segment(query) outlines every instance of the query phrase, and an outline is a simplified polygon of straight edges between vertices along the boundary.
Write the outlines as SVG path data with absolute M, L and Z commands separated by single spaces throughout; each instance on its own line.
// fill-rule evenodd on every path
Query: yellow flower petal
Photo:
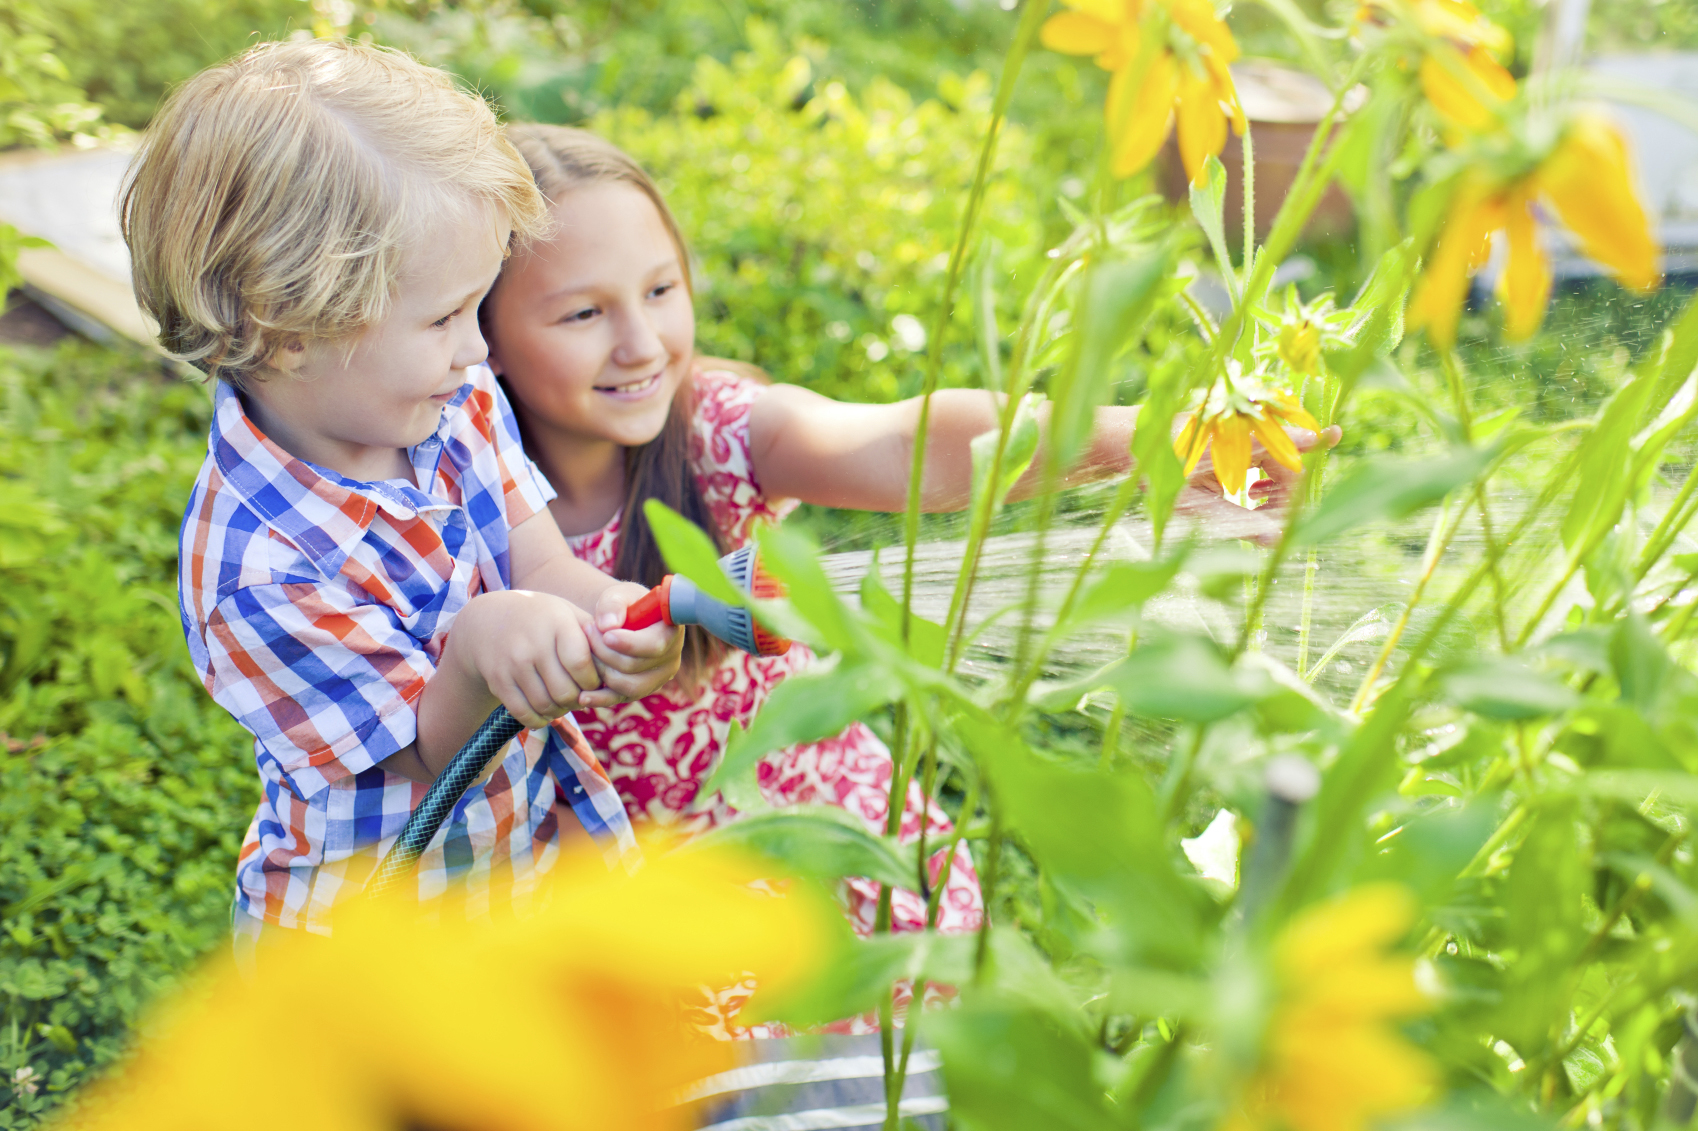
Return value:
M 1454 345 L 1456 327 L 1471 271 L 1476 264 L 1487 236 L 1501 224 L 1501 202 L 1490 196 L 1480 184 L 1466 184 L 1459 188 L 1446 224 L 1413 296 L 1409 309 L 1409 320 L 1412 327 L 1427 327 L 1434 344 L 1447 349 Z
M 1307 411 L 1295 397 L 1281 393 L 1275 393 L 1264 400 L 1264 410 L 1286 422 L 1319 433 L 1320 426 L 1313 416 Z
M 1132 67 L 1115 72 L 1109 88 L 1107 118 L 1113 155 L 1112 173 L 1117 177 L 1126 177 L 1141 171 L 1155 157 L 1167 135 L 1179 79 L 1177 66 L 1171 54 L 1164 51 L 1152 61 L 1141 85 L 1133 92 L 1128 86 L 1134 79 Z
M 1418 0 L 1413 11 L 1417 24 L 1430 35 L 1471 45 L 1480 45 L 1497 55 L 1507 52 L 1514 43 L 1507 31 L 1487 20 L 1476 6 L 1463 0 Z
M 1075 11 L 1064 11 L 1049 18 L 1040 30 L 1040 42 L 1049 49 L 1072 55 L 1096 55 L 1110 50 L 1118 44 L 1119 28 L 1094 16 Z
M 1579 239 L 1582 252 L 1614 272 L 1625 286 L 1642 291 L 1654 288 L 1660 280 L 1659 251 L 1644 209 L 1633 186 L 1626 147 L 1621 135 L 1608 121 L 1595 114 L 1578 114 L 1564 139 L 1539 168 L 1536 180 L 1568 229 Z
M 1117 24 L 1137 21 L 1140 15 L 1141 5 L 1135 0 L 1064 0 L 1066 6 L 1082 14 L 1092 17 L 1109 24 Z
M 1268 455 L 1289 469 L 1296 471 L 1302 468 L 1301 456 L 1294 442 L 1281 425 L 1277 419 L 1265 418 L 1251 422 L 1250 427 L 1253 435 L 1259 440 Z
M 1206 441 L 1199 436 L 1199 414 L 1194 413 L 1187 418 L 1174 442 L 1174 454 L 1184 462 L 1184 474 L 1189 476 L 1199 461 L 1206 446 Z
M 1484 49 L 1476 46 L 1464 54 L 1444 43 L 1423 58 L 1418 76 L 1427 100 L 1448 123 L 1465 131 L 1482 132 L 1500 125 L 1499 110 L 1515 93 L 1515 79 Z
M 1192 184 L 1199 183 L 1207 156 L 1218 156 L 1225 143 L 1227 124 L 1216 95 L 1214 83 L 1210 77 L 1196 74 L 1187 68 L 1179 84 L 1178 129 L 1179 148 L 1184 167 Z
M 1225 64 L 1238 59 L 1239 49 L 1227 25 L 1218 17 L 1210 0 L 1168 0 L 1168 11 L 1175 24 L 1201 44 L 1205 46 Z
M 1417 910 L 1413 897 L 1406 887 L 1393 883 L 1374 883 L 1355 888 L 1341 898 L 1306 908 L 1292 919 L 1283 931 L 1275 955 L 1282 974 L 1294 975 L 1324 972 L 1344 959 L 1372 951 L 1400 938 L 1413 922 Z M 1303 977 L 1293 977 L 1293 981 L 1301 984 Z
M 1498 294 L 1505 307 L 1505 336 L 1512 340 L 1525 340 L 1538 330 L 1547 306 L 1552 283 L 1552 274 L 1548 258 L 1538 242 L 1537 224 L 1530 207 L 1531 202 L 1524 193 L 1518 194 L 1506 205 L 1505 228 L 1508 239 L 1508 254 L 1506 267 L 1498 282 Z
M 1213 423 L 1212 458 L 1217 480 L 1228 494 L 1237 494 L 1245 490 L 1251 457 L 1250 419 L 1230 412 Z

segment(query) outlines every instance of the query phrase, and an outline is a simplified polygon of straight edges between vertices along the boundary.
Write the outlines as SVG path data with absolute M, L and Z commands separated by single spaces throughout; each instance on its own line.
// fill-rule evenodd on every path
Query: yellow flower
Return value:
M 1475 45 L 1460 51 L 1447 43 L 1439 45 L 1423 57 L 1419 72 L 1420 82 L 1428 102 L 1446 123 L 1459 130 L 1478 133 L 1501 125 L 1501 110 L 1516 94 L 1516 81 L 1492 56 L 1486 48 Z
M 1282 324 L 1277 340 L 1277 356 L 1296 373 L 1307 376 L 1319 371 L 1322 329 L 1309 317 L 1301 317 L 1296 320 Z
M 1291 395 L 1260 388 L 1250 389 L 1216 385 L 1203 406 L 1186 421 L 1175 441 L 1175 452 L 1184 462 L 1184 473 L 1189 477 L 1206 450 L 1212 450 L 1213 469 L 1222 490 L 1233 495 L 1245 490 L 1252 453 L 1251 437 L 1260 440 L 1268 455 L 1291 470 L 1301 470 L 1301 455 L 1282 425 L 1289 423 L 1318 432 L 1319 425 Z
M 1045 46 L 1063 53 L 1088 56 L 1113 75 L 1104 108 L 1114 176 L 1123 177 L 1138 173 L 1155 157 L 1177 116 L 1181 157 L 1189 177 L 1195 182 L 1207 157 L 1219 154 L 1225 143 L 1228 121 L 1240 136 L 1248 126 L 1227 65 L 1239 56 L 1232 34 L 1207 0 L 1090 0 L 1065 0 L 1069 9 L 1048 19 L 1039 34 Z M 1144 35 L 1153 22 L 1163 39 L 1145 50 Z
M 467 920 L 444 912 L 436 923 L 422 921 L 419 903 L 402 898 L 353 902 L 340 913 L 331 939 L 290 931 L 259 953 L 258 978 L 247 983 L 224 961 L 168 1011 L 122 1074 L 93 1089 L 73 1125 L 95 1131 L 209 1131 L 237 1125 L 256 1131 L 387 1131 L 403 1124 L 526 1131 L 596 1128 L 668 1129 L 688 1126 L 683 1109 L 662 1107 L 660 1098 L 727 1065 L 723 1044 L 692 1035 L 683 1023 L 678 997 L 699 983 L 732 980 L 745 968 L 756 972 L 764 991 L 798 982 L 824 959 L 836 917 L 826 902 L 799 890 L 780 898 L 748 886 L 755 869 L 704 851 L 650 858 L 635 876 L 610 873 L 593 848 L 556 865 L 537 913 L 525 918 Z M 281 1062 L 300 1064 L 309 1076 L 281 1102 L 254 1102 L 254 1066 Z
M 1644 292 L 1659 284 L 1658 248 L 1644 210 L 1633 187 L 1625 144 L 1613 125 L 1595 113 L 1577 114 L 1551 153 L 1529 171 L 1506 181 L 1482 172 L 1468 173 L 1454 195 L 1442 233 L 1410 306 L 1411 325 L 1427 327 L 1434 342 L 1444 349 L 1454 345 L 1456 325 L 1470 275 L 1484 262 L 1494 233 L 1503 232 L 1507 243 L 1506 265 L 1497 286 L 1506 310 L 1505 336 L 1522 340 L 1538 330 L 1551 286 L 1551 266 L 1539 242 L 1533 207 L 1537 200 L 1549 205 L 1578 241 L 1582 252 L 1605 267 L 1629 288 Z
M 1430 1004 L 1415 984 L 1412 959 L 1385 955 L 1382 951 L 1405 934 L 1416 916 L 1414 900 L 1406 888 L 1390 883 L 1361 886 L 1339 899 L 1303 911 L 1282 930 L 1274 945 L 1274 964 L 1280 990 L 1270 1023 L 1264 1061 L 1221 1131 L 1256 1131 L 1268 1127 L 1293 1131 L 1362 1131 L 1381 1117 L 1425 1103 L 1439 1082 L 1435 1064 L 1385 1024 L 1391 1018 L 1425 1011 Z

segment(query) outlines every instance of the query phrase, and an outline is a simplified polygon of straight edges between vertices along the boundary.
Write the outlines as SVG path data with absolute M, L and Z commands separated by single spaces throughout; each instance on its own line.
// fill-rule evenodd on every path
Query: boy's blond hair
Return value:
M 129 169 L 119 206 L 138 302 L 159 324 L 160 341 L 172 354 L 237 387 L 262 375 L 275 351 L 295 341 L 346 339 L 385 316 L 409 247 L 440 229 L 442 216 L 462 217 L 467 207 L 491 207 L 510 222 L 518 242 L 534 237 L 547 225 L 547 209 L 524 164 L 484 101 L 455 87 L 449 76 L 402 53 L 341 41 L 264 43 L 189 80 L 171 95 L 151 125 Z

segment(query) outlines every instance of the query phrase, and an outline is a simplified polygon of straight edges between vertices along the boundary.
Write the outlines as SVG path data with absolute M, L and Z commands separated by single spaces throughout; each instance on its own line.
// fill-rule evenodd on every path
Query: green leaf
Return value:
M 762 527 L 756 535 L 763 566 L 786 586 L 786 599 L 789 609 L 814 629 L 828 647 L 849 652 L 860 652 L 861 633 L 850 610 L 840 600 L 820 564 L 820 549 L 804 536 L 782 526 Z
M 1047 875 L 1060 878 L 1107 913 L 1111 931 L 1102 944 L 1120 955 L 1157 959 L 1157 964 L 1187 965 L 1197 959 L 1200 940 L 1205 895 L 1175 873 L 1154 798 L 1141 777 L 1056 764 L 1038 757 L 1013 730 L 975 709 L 965 709 L 950 721 L 988 780 L 999 811 Z
M 1574 691 L 1551 677 L 1536 672 L 1519 661 L 1507 658 L 1497 658 L 1473 663 L 1453 669 L 1443 676 L 1442 685 L 1447 698 L 1467 710 L 1484 717 L 1503 720 L 1522 720 L 1560 713 L 1577 705 L 1580 699 Z
M 943 1053 L 943 1070 L 955 1123 L 970 1131 L 1119 1131 L 1127 1125 L 1110 1107 L 1092 1069 L 1096 1045 L 1069 1027 L 1058 1025 L 1044 1010 L 994 997 L 976 997 L 927 1019 L 926 1031 Z
M 722 780 L 740 777 L 758 760 L 773 751 L 800 743 L 822 739 L 835 734 L 902 694 L 902 684 L 885 665 L 847 660 L 833 665 L 823 664 L 788 677 L 776 687 L 741 738 L 729 742 L 723 759 L 701 790 L 707 796 L 719 789 Z
M 1327 542 L 1360 525 L 1371 521 L 1401 518 L 1421 508 L 1436 504 L 1452 491 L 1472 481 L 1486 469 L 1495 454 L 1492 449 L 1458 448 L 1443 457 L 1412 460 L 1374 459 L 1357 466 L 1328 491 L 1317 507 L 1306 516 L 1290 536 L 1293 547 L 1307 547 Z
M 863 611 L 877 623 L 884 638 L 895 647 L 901 645 L 902 615 L 901 605 L 885 588 L 880 577 L 875 556 L 874 566 L 862 580 L 860 596 Z M 941 668 L 946 641 L 944 626 L 910 613 L 907 653 L 917 662 L 933 669 Z
M 718 846 L 744 849 L 776 861 L 787 873 L 835 880 L 843 877 L 862 876 L 895 886 L 913 888 L 919 875 L 911 852 L 906 858 L 893 841 L 873 834 L 858 817 L 834 806 L 809 806 L 769 810 L 747 815 L 704 833 L 680 851 L 690 851 Z
M 1239 285 L 1227 247 L 1224 230 L 1224 201 L 1227 183 L 1227 172 L 1216 156 L 1210 155 L 1205 161 L 1200 181 L 1193 181 L 1189 187 L 1189 202 L 1191 210 L 1205 234 L 1216 259 L 1218 268 L 1235 307 L 1240 303 Z
M 644 513 L 668 567 L 696 584 L 706 594 L 733 606 L 742 606 L 748 603 L 747 597 L 738 591 L 719 564 L 719 555 L 711 538 L 693 523 L 658 500 L 650 498 L 644 502 Z
M 1261 680 L 1241 678 L 1229 668 L 1212 643 L 1194 635 L 1176 635 L 1143 643 L 1131 655 L 1101 672 L 1097 684 L 1114 688 L 1129 713 L 1194 722 L 1214 722 L 1256 702 L 1268 689 Z
M 1087 269 L 1075 318 L 1074 340 L 1066 362 L 1051 384 L 1052 407 L 1046 444 L 1046 458 L 1059 468 L 1070 468 L 1076 461 L 1094 426 L 1096 408 L 1106 401 L 1113 388 L 1114 358 L 1140 333 L 1171 262 L 1171 251 L 1166 246 L 1145 249 L 1137 258 L 1100 257 Z
M 994 484 L 991 480 L 991 471 L 1001 433 L 1000 428 L 985 432 L 971 441 L 973 509 L 975 513 L 987 492 L 991 492 L 993 513 L 1000 510 L 1010 490 L 1029 467 L 1036 452 L 1040 435 L 1035 406 L 1042 398 L 1037 394 L 1026 394 L 1016 408 L 1000 469 Z
M 976 935 L 942 935 L 935 932 L 913 932 L 847 940 L 821 966 L 819 975 L 770 999 L 764 993 L 755 998 L 746 1014 L 749 1021 L 778 1020 L 797 1026 L 816 1026 L 869 1012 L 888 999 L 892 985 L 899 980 L 931 981 L 946 985 L 965 985 L 972 977 Z
M 1082 591 L 1067 619 L 1057 627 L 1057 634 L 1062 636 L 1086 627 L 1114 621 L 1135 613 L 1152 597 L 1167 589 L 1183 563 L 1186 555 L 1179 553 L 1161 559 L 1141 562 L 1118 562 L 1110 564 Z
M 1592 539 L 1599 529 L 1613 525 L 1625 500 L 1632 438 L 1639 428 L 1656 383 L 1650 375 L 1638 375 L 1621 387 L 1604 407 L 1595 426 L 1582 442 L 1580 463 L 1574 476 L 1575 490 L 1560 530 L 1563 544 L 1573 552 Z

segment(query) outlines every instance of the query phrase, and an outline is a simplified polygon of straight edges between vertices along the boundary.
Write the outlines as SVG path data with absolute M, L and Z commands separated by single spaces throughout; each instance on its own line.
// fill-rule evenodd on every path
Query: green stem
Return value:
M 1246 128 L 1241 141 L 1242 191 L 1242 243 L 1241 253 L 1243 285 L 1247 292 L 1255 261 L 1254 215 L 1255 193 L 1255 168 L 1253 143 L 1250 129 Z
M 990 813 L 990 827 L 987 837 L 985 866 L 981 874 L 981 886 L 982 914 L 975 955 L 975 981 L 983 985 L 989 958 L 989 938 L 991 926 L 991 908 L 998 879 L 1003 835 L 1001 815 L 993 792 L 986 791 L 986 799 Z
M 965 259 L 984 199 L 1000 133 L 1023 61 L 1049 8 L 1048 0 L 1027 0 L 998 85 L 990 121 L 947 272 L 944 291 L 930 338 L 920 414 L 914 439 L 904 531 L 905 550 L 902 613 L 902 637 L 905 643 L 910 635 L 915 562 L 920 516 L 921 494 L 932 398 L 941 377 L 944 341 L 952 319 L 955 296 Z
M 1454 518 L 1441 527 L 1437 522 L 1424 554 L 1423 569 L 1403 610 L 1394 624 L 1377 656 L 1367 671 L 1351 703 L 1352 712 L 1360 712 L 1366 703 L 1375 683 L 1379 678 L 1406 629 L 1430 582 L 1445 551 L 1459 529 L 1466 513 L 1466 505 L 1458 506 Z M 1439 518 L 1441 523 L 1445 514 L 1442 510 Z M 1494 559 L 1488 551 L 1488 560 Z
M 1698 485 L 1698 461 L 1689 471 L 1676 496 L 1649 538 L 1635 569 L 1634 576 L 1636 582 L 1642 580 L 1668 550 L 1683 528 L 1691 521 L 1693 511 L 1686 508 Z M 1694 509 L 1698 509 L 1698 503 L 1694 503 Z
M 1316 550 L 1310 549 L 1306 557 L 1301 603 L 1296 665 L 1297 675 L 1307 681 L 1308 654 L 1312 622 L 1312 608 L 1315 577 L 1318 570 L 1318 555 Z

